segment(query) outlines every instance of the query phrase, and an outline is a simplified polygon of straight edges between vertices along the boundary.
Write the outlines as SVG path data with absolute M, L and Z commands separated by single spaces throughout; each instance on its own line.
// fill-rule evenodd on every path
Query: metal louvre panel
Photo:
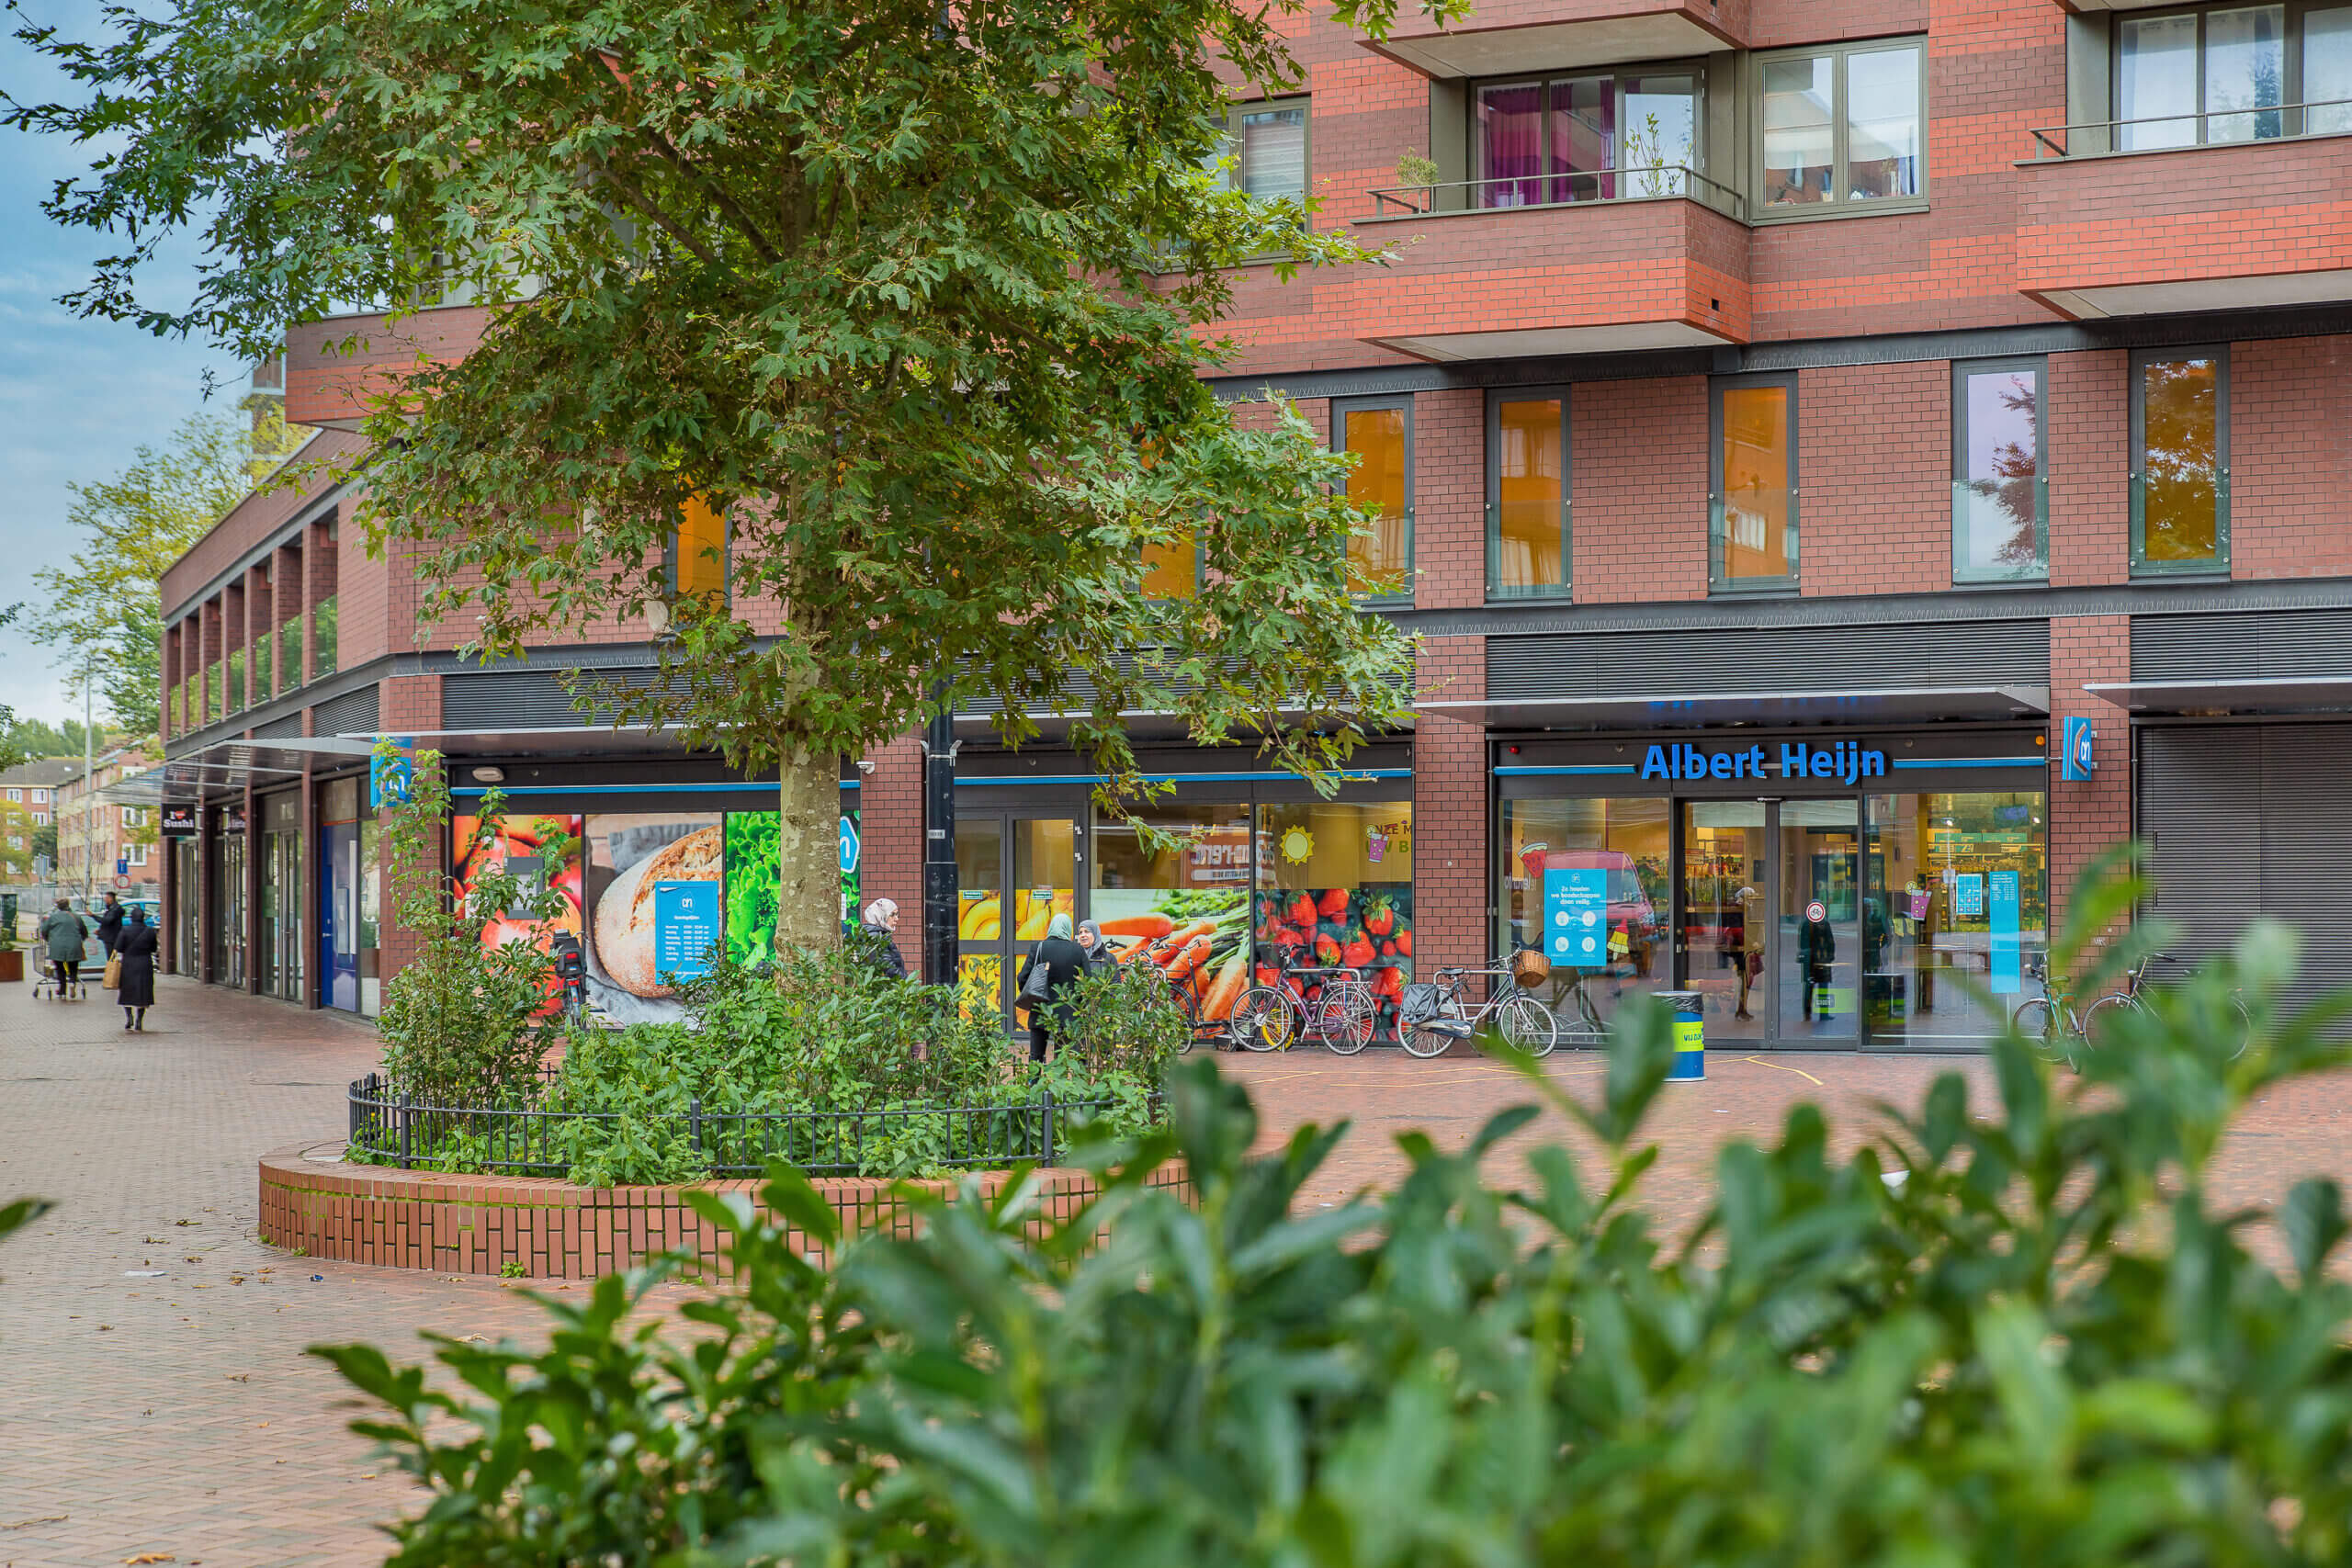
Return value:
M 2300 979 L 2290 997 L 2301 1004 L 2352 982 L 2352 947 L 2339 939 L 2344 893 L 2334 874 L 2352 850 L 2352 724 L 2303 724 L 2144 729 L 2140 735 L 2142 831 L 2154 844 L 2155 909 L 2187 931 L 2177 955 L 2197 959 L 2226 951 L 2252 918 L 2264 914 L 2295 927 L 2303 937 Z
M 1739 627 L 1697 631 L 1619 632 L 1487 638 L 1486 695 L 1491 702 L 1635 695 L 1768 694 L 2017 683 L 2045 684 L 2050 681 L 2049 623 L 2044 619 L 1966 623 L 1891 625 L 1843 629 L 1794 626 Z
M 2352 675 L 2352 608 L 2134 617 L 2132 626 L 2131 670 L 2133 681 L 2245 680 L 2290 676 Z
M 379 688 L 371 685 L 319 704 L 313 709 L 313 735 L 323 736 L 375 734 L 379 728 Z
M 560 672 L 541 671 L 507 671 L 445 676 L 442 682 L 442 726 L 450 730 L 503 730 L 587 727 L 599 721 L 576 710 Z M 606 669 L 591 672 L 640 689 L 652 683 L 653 671 L 638 669 Z
M 254 727 L 253 734 L 255 739 L 298 737 L 302 734 L 302 721 L 299 712 Z

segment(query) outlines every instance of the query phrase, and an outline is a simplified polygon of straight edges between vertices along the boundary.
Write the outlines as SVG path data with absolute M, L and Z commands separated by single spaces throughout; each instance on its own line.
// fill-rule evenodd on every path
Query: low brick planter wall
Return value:
M 528 1278 L 588 1279 L 637 1265 L 661 1252 L 681 1249 L 699 1257 L 711 1276 L 728 1272 L 720 1232 L 684 1202 L 679 1186 L 580 1187 L 554 1179 L 449 1174 L 340 1163 L 340 1139 L 274 1151 L 259 1161 L 260 1233 L 264 1240 L 313 1258 L 457 1274 L 497 1275 L 517 1261 Z M 878 1230 L 911 1235 L 915 1217 L 887 1179 L 820 1179 L 813 1182 L 842 1217 L 845 1234 Z M 1098 1190 L 1091 1174 L 1072 1168 L 1041 1171 L 1040 1219 L 1060 1221 L 1078 1212 Z M 762 1181 L 744 1179 L 703 1183 L 702 1190 L 755 1198 Z M 1190 1183 L 1180 1165 L 1157 1172 L 1151 1184 L 1190 1195 Z M 1007 1172 L 986 1172 L 979 1178 L 983 1194 L 993 1197 L 1010 1179 Z M 795 1230 L 793 1244 L 808 1254 L 822 1251 L 814 1241 Z M 954 1182 L 922 1183 L 935 1191 L 953 1190 Z

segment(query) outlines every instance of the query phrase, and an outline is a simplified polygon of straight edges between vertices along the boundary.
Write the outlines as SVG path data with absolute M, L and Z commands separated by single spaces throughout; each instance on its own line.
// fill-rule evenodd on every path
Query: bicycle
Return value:
M 2041 1040 L 2045 1049 L 2058 1054 L 2069 1037 L 2087 1048 L 2096 1047 L 2095 1031 L 2101 1017 L 2127 1010 L 2147 1014 L 2149 1008 L 2143 995 L 2148 984 L 2147 972 L 2153 964 L 2178 962 L 2167 953 L 2149 953 L 2125 971 L 2120 988 L 2098 998 L 2077 1014 L 2070 993 L 2052 990 L 2045 961 L 2037 959 L 2028 965 L 2028 972 L 2043 986 L 2044 995 L 2020 1002 L 2010 1017 L 2019 1032 Z M 2233 990 L 2230 997 L 2240 1024 L 2232 1059 L 2243 1055 L 2251 1041 L 2252 1021 L 2241 992 Z
M 1227 1035 L 1228 1024 L 1224 1021 L 1208 1021 L 1202 1016 L 1203 992 L 1208 963 L 1206 956 L 1208 938 L 1197 937 L 1191 940 L 1202 945 L 1203 956 L 1192 974 L 1181 978 L 1162 971 L 1172 1002 L 1186 1024 L 1185 1039 L 1177 1048 L 1178 1055 L 1188 1054 L 1199 1043 L 1222 1040 Z M 1123 965 L 1143 963 L 1156 967 L 1164 964 L 1172 943 L 1171 936 L 1153 940 L 1118 962 Z
M 1236 1002 L 1231 1014 L 1231 1036 L 1235 1043 L 1256 1052 L 1283 1051 L 1310 1035 L 1319 1036 L 1335 1054 L 1351 1056 L 1364 1048 L 1374 1037 L 1377 1015 L 1376 997 L 1358 968 L 1345 966 L 1284 966 L 1282 983 L 1251 985 Z M 1306 985 L 1321 986 L 1313 999 L 1301 994 Z
M 1504 1041 L 1536 1058 L 1550 1055 L 1558 1043 L 1558 1020 L 1541 999 L 1521 986 L 1508 962 L 1485 966 L 1440 968 L 1429 985 L 1410 987 L 1400 1010 L 1400 1041 L 1408 1054 L 1423 1058 L 1438 1056 L 1456 1042 L 1469 1039 L 1491 1016 Z M 1484 1003 L 1471 1004 L 1465 998 L 1468 979 L 1474 976 L 1496 978 L 1492 993 Z M 1592 1030 L 1599 1033 L 1601 1025 L 1579 987 L 1572 988 Z

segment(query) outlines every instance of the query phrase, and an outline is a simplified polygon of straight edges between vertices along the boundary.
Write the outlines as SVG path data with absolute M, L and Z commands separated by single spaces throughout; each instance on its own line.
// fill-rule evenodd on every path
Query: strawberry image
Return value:
M 1361 968 L 1369 966 L 1375 956 L 1374 945 L 1359 929 L 1351 933 L 1341 947 L 1343 964 L 1351 967 Z
M 1379 945 L 1379 951 L 1382 957 L 1393 957 L 1396 955 L 1397 950 L 1396 943 L 1393 941 L 1384 941 Z
M 1317 918 L 1317 910 L 1315 901 L 1309 894 L 1301 892 L 1289 906 L 1286 916 L 1290 923 L 1303 929 L 1311 928 Z
M 1343 887 L 1334 887 L 1326 891 L 1320 897 L 1318 910 L 1322 917 L 1328 919 L 1336 919 L 1346 912 L 1350 897 L 1350 891 Z
M 1341 943 L 1328 935 L 1317 935 L 1315 943 L 1315 953 L 1318 964 L 1328 966 L 1337 965 L 1341 962 L 1343 951 Z
M 1394 966 L 1387 966 L 1375 971 L 1373 987 L 1375 996 L 1383 998 L 1400 997 L 1404 985 L 1403 971 Z
M 1364 929 L 1374 937 L 1387 937 L 1394 931 L 1396 918 L 1393 903 L 1385 896 L 1374 898 L 1366 909 L 1363 919 Z
M 1400 955 L 1410 958 L 1413 952 L 1413 937 L 1409 929 L 1398 932 L 1395 940 L 1396 951 Z
M 1279 976 L 1275 970 L 1264 964 L 1260 964 L 1255 967 L 1255 983 L 1263 986 L 1272 986 L 1277 983 Z

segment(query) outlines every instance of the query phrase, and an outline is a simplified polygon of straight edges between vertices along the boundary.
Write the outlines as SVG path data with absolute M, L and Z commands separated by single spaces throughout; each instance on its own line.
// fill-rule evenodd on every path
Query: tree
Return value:
M 21 804 L 0 799 L 0 875 L 16 882 L 31 880 L 35 855 L 44 852 L 41 840 L 42 828 L 36 821 L 34 812 Z M 49 846 L 46 852 L 54 862 L 54 829 L 49 828 Z
M 1301 80 L 1282 35 L 1300 0 L 806 1 L 561 1 L 551 10 L 405 0 L 357 10 L 311 0 L 185 0 L 164 22 L 119 14 L 114 40 L 90 47 L 30 26 L 18 34 L 91 91 L 85 105 L 13 106 L 8 122 L 31 130 L 119 137 L 121 148 L 46 204 L 54 219 L 128 237 L 70 306 L 268 353 L 284 325 L 361 299 L 404 310 L 464 299 L 489 311 L 481 346 L 456 365 L 418 364 L 371 405 L 364 460 L 373 545 L 414 550 L 432 587 L 424 612 L 479 624 L 468 646 L 487 658 L 600 624 L 653 633 L 661 668 L 642 689 L 581 679 L 576 700 L 620 723 L 660 723 L 781 782 L 779 943 L 832 943 L 837 765 L 942 711 L 987 711 L 1009 742 L 1037 736 L 1030 711 L 1064 712 L 1116 802 L 1148 788 L 1119 716 L 1170 713 L 1200 742 L 1255 741 L 1279 765 L 1326 782 L 1364 736 L 1400 718 L 1410 644 L 1389 622 L 1358 613 L 1339 566 L 1367 517 L 1331 492 L 1346 470 L 1295 412 L 1239 429 L 1203 382 L 1239 259 L 1277 253 L 1282 272 L 1369 259 L 1344 233 L 1312 231 L 1299 203 L 1245 197 L 1215 172 L 1233 78 L 1279 91 Z M 152 303 L 137 268 L 198 212 L 209 256 L 191 304 Z M 1206 569 L 1189 595 L 1148 594 L 1142 561 L 1198 556 Z M 1340 0 L 1341 20 L 1383 31 L 1396 0 Z M 1441 18 L 1464 0 L 1422 0 Z
M 252 414 L 198 413 L 183 422 L 164 448 L 139 446 L 123 469 L 109 479 L 68 487 L 76 498 L 66 520 L 83 538 L 70 567 L 39 569 L 32 576 L 41 593 L 29 630 L 57 653 L 59 662 L 78 681 L 87 660 L 114 727 L 131 738 L 153 734 L 161 698 L 159 581 L 163 571 L 277 468 L 309 433 L 305 427 L 288 426 L 274 407 L 265 404 Z M 63 754 L 81 755 L 80 725 L 74 723 L 73 743 Z

